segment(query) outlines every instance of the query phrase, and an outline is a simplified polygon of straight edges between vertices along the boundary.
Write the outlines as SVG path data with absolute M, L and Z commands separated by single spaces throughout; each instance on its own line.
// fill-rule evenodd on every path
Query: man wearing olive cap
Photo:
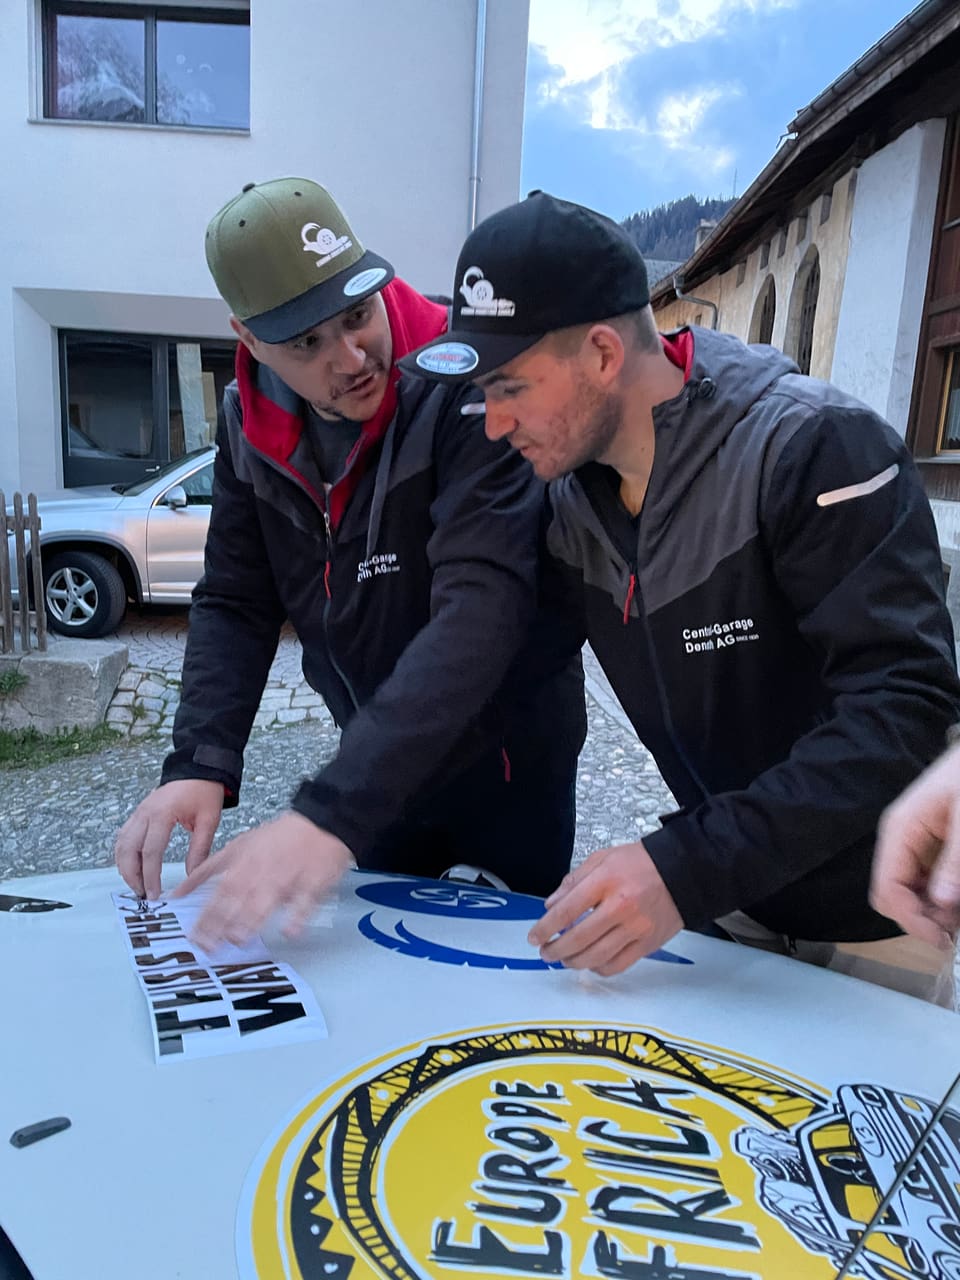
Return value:
M 239 339 L 236 380 L 225 393 L 204 574 L 194 596 L 173 749 L 163 766 L 162 785 L 141 804 L 117 837 L 117 865 L 135 892 L 159 896 L 161 858 L 176 822 L 191 831 L 185 889 L 224 871 L 197 931 L 200 944 L 243 939 L 279 907 L 287 907 L 289 930 L 301 928 L 324 890 L 350 865 L 436 875 L 454 863 L 480 864 L 520 891 L 548 893 L 569 866 L 573 833 L 573 783 L 585 722 L 578 644 L 562 639 L 538 601 L 538 543 L 543 493 L 529 466 L 505 445 L 487 441 L 480 418 L 460 412 L 476 395 L 398 373 L 396 360 L 444 331 L 447 312 L 395 277 L 390 264 L 364 247 L 327 191 L 301 178 L 248 186 L 216 215 L 207 229 L 206 257 Z M 207 858 L 223 806 L 237 803 L 246 744 L 284 620 L 290 619 L 302 643 L 304 672 L 343 729 L 338 756 L 296 789 L 287 814 L 241 835 Z

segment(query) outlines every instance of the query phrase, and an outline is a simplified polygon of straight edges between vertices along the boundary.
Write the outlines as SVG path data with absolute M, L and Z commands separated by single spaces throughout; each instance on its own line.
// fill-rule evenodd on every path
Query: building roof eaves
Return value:
M 960 31 L 960 7 L 955 0 L 926 0 L 921 4 L 796 117 L 791 128 L 819 101 L 825 102 L 806 122 L 802 130 L 787 137 L 767 165 L 677 274 L 691 286 L 709 276 L 744 243 L 750 240 L 772 216 L 812 179 L 815 168 L 826 172 L 831 160 L 844 154 L 845 145 L 837 144 L 844 132 L 839 126 L 866 103 L 943 42 Z M 846 90 L 824 99 L 883 45 L 883 57 L 873 58 L 869 70 L 849 81 Z M 653 290 L 653 301 L 667 302 L 673 292 L 673 277 L 660 282 Z M 913 48 L 906 47 L 914 36 Z
M 901 63 L 922 56 L 930 47 L 960 27 L 960 11 L 955 0 L 925 0 L 908 14 L 808 104 L 800 110 L 787 126 L 787 134 L 800 134 L 814 124 L 820 116 L 843 109 L 838 105 L 845 96 L 860 88 L 872 93 L 884 77 L 879 68 L 890 65 L 894 60 Z M 912 40 L 914 48 L 908 48 Z

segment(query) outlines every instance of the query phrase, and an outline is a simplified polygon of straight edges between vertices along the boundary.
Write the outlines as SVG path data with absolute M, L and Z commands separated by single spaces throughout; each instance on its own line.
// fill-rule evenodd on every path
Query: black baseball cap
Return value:
M 539 191 L 487 218 L 470 233 L 460 253 L 456 272 L 452 323 L 449 332 L 400 360 L 400 367 L 407 372 L 435 381 L 458 382 L 476 379 L 502 366 L 553 331 L 609 318 L 645 307 L 649 302 L 647 271 L 641 254 L 622 226 L 594 210 Z

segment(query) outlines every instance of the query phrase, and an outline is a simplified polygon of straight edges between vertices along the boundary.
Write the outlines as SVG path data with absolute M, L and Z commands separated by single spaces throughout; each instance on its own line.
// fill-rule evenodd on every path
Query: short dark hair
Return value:
M 637 351 L 647 354 L 655 354 L 661 351 L 662 347 L 654 314 L 651 307 L 648 305 L 635 311 L 628 312 L 609 321 L 623 336 L 632 343 Z
M 601 323 L 614 327 L 628 345 L 642 354 L 656 354 L 662 349 L 658 330 L 652 308 L 648 305 L 642 308 L 598 321 L 590 322 L 558 330 L 548 335 L 547 341 L 554 355 L 561 359 L 571 359 L 578 351 L 586 334 L 594 324 Z

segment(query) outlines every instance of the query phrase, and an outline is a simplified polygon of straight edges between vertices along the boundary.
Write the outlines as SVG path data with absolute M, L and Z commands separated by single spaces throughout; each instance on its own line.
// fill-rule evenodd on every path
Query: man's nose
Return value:
M 347 333 L 342 335 L 336 350 L 336 365 L 338 373 L 345 375 L 353 375 L 358 373 L 365 367 L 367 356 L 364 348 L 360 343 L 358 335 Z
M 487 399 L 485 417 L 485 434 L 490 441 L 497 441 L 511 434 L 518 424 L 515 416 L 508 405 L 496 404 Z

